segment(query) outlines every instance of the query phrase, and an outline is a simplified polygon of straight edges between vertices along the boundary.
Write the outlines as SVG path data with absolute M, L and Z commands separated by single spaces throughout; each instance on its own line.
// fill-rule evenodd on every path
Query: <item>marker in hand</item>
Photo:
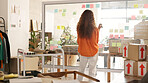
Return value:
M 99 24 L 98 29 L 103 28 L 102 24 Z

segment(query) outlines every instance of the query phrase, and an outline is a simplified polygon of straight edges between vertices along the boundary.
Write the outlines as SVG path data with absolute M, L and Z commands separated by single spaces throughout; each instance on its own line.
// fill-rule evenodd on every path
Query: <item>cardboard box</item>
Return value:
M 126 55 L 127 57 L 127 59 L 132 60 L 138 61 L 142 60 L 142 61 L 146 60 L 147 50 L 147 45 L 135 44 L 130 44 L 132 45 L 128 45 L 128 55 Z
M 121 40 L 119 39 L 109 39 L 109 52 L 112 53 L 122 53 Z
M 148 21 L 145 21 L 141 22 L 134 26 L 134 39 L 148 39 Z
M 141 39 L 140 44 L 144 44 L 148 45 L 148 40 L 144 39 Z
M 138 65 L 136 61 L 129 60 L 125 60 L 124 63 L 124 74 L 126 75 L 133 76 L 137 76 L 137 67 Z
M 148 62 L 144 61 L 135 61 L 129 60 L 125 60 L 124 63 L 124 74 L 127 75 L 132 76 L 143 77 L 148 71 Z
M 136 39 L 138 40 L 128 39 L 110 39 L 109 42 L 109 52 L 112 53 L 123 53 L 123 49 L 124 51 L 123 46 L 126 45 L 130 45 L 128 44 L 133 43 L 140 44 L 140 40 Z
M 147 73 L 148 69 L 148 62 L 144 61 L 138 61 L 138 68 L 137 66 L 138 70 L 137 76 L 139 77 L 142 77 Z
M 39 58 L 37 57 L 26 57 L 25 60 L 25 70 L 38 70 L 38 64 Z M 13 73 L 17 74 L 17 69 L 18 71 L 17 66 L 17 58 L 15 57 L 13 58 L 11 58 L 10 61 L 11 61 L 10 66 L 10 72 Z M 19 63 L 20 63 L 19 67 L 20 67 L 19 69 L 20 73 L 23 69 L 23 60 L 21 59 L 20 58 Z M 5 71 L 8 72 L 8 65 L 6 65 Z

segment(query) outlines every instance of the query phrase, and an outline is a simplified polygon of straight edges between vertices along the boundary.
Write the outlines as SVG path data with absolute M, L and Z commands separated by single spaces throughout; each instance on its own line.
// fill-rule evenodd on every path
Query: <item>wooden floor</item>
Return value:
M 116 79 L 120 77 L 118 76 L 123 77 L 119 79 L 122 79 L 123 82 L 121 83 L 126 83 L 125 79 L 123 79 L 124 77 L 123 68 L 124 70 L 124 58 L 120 57 L 115 57 L 115 59 L 112 55 L 111 57 L 111 62 L 110 66 L 111 64 L 111 69 L 121 69 L 121 70 L 117 72 L 118 71 L 111 72 L 111 82 L 110 83 L 117 83 Z M 108 83 L 110 82 L 107 82 L 107 69 L 105 71 L 105 69 L 102 71 L 101 69 L 101 71 L 98 69 L 95 79 L 96 78 L 100 80 L 100 83 Z M 105 63 L 104 60 L 104 56 L 98 56 L 97 68 L 108 68 L 107 67 Z M 68 75 L 67 79 L 74 79 L 72 78 L 73 76 L 72 75 Z M 85 72 L 85 74 L 88 74 L 88 67 Z M 78 61 L 75 66 L 79 66 L 79 61 Z M 83 81 L 88 81 L 88 79 L 84 78 Z M 94 82 L 92 83 L 96 83 L 98 82 Z M 74 70 L 69 70 L 72 71 Z M 131 79 L 133 79 L 132 77 Z M 119 81 L 118 83 L 120 83 Z
M 115 58 L 113 57 L 111 57 L 111 68 L 114 69 L 124 69 L 124 58 L 120 57 L 115 57 L 116 58 L 114 59 Z M 117 77 L 118 79 L 122 79 L 122 82 L 118 82 L 119 83 L 126 83 L 126 78 L 125 80 L 123 71 L 119 72 L 111 72 L 111 82 L 110 83 L 117 83 Z M 95 78 L 96 78 L 100 80 L 100 83 L 108 83 L 110 82 L 107 82 L 107 72 L 105 71 L 97 71 L 97 74 Z M 98 60 L 97 64 L 98 66 L 96 67 L 101 68 L 105 68 L 104 65 L 104 56 L 98 56 Z M 86 69 L 85 73 L 88 74 L 88 69 Z M 88 81 L 88 79 L 84 78 L 83 81 Z M 77 65 L 79 65 L 79 62 L 77 62 Z M 130 81 L 134 78 L 131 78 L 130 80 L 129 78 Z M 136 79 L 142 79 L 140 78 L 135 78 Z M 113 64 L 113 60 L 114 60 L 116 61 L 114 62 Z M 94 82 L 92 83 L 96 83 L 98 82 Z M 121 78 L 119 78 L 120 75 Z M 70 77 L 69 75 L 68 77 Z

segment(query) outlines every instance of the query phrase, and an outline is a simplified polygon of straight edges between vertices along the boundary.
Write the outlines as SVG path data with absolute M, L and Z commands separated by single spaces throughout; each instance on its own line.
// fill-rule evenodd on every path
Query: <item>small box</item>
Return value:
M 124 63 L 124 74 L 126 75 L 133 76 L 137 76 L 137 67 L 138 65 L 136 61 L 129 60 L 125 60 Z
M 138 70 L 137 76 L 139 77 L 142 77 L 147 73 L 148 69 L 148 62 L 144 61 L 138 61 L 138 68 L 137 66 Z
M 121 40 L 119 39 L 109 39 L 109 52 L 112 53 L 117 53 L 121 52 L 121 48 L 122 50 L 121 45 Z
M 131 43 L 140 44 L 140 40 L 139 39 L 135 40 L 131 39 L 109 39 L 109 52 L 112 53 L 123 53 L 124 51 L 124 49 L 123 49 L 125 45 L 129 45 Z
M 147 50 L 147 45 L 135 44 L 130 44 L 132 45 L 128 45 L 128 52 L 127 59 L 138 61 L 142 61 L 146 60 Z

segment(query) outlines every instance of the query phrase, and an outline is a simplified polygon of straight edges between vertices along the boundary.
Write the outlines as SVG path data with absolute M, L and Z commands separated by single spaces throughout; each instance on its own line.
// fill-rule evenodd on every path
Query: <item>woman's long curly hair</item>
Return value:
M 94 29 L 96 28 L 94 16 L 93 12 L 90 10 L 85 10 L 82 14 L 77 25 L 77 33 L 78 33 L 80 38 L 86 38 L 90 39 L 92 35 Z

